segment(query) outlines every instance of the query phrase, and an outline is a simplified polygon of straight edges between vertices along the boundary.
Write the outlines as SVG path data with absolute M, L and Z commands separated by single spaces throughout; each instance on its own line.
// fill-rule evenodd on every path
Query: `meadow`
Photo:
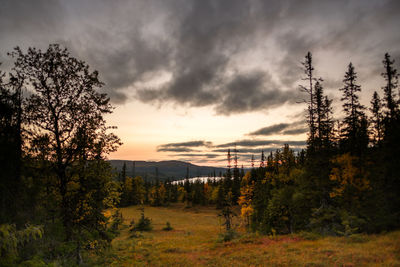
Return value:
M 137 206 L 133 206 L 122 209 L 125 226 L 122 227 L 121 234 L 112 242 L 112 249 L 108 255 L 104 255 L 103 264 L 110 266 L 400 266 L 400 231 L 373 235 L 364 234 L 347 237 L 323 237 L 307 233 L 301 233 L 290 235 L 269 236 L 246 233 L 239 218 L 234 221 L 239 235 L 229 242 L 223 242 L 220 234 L 224 232 L 217 210 L 213 207 L 198 207 L 186 208 L 181 204 L 164 207 L 145 206 L 145 216 L 151 218 L 153 225 L 153 230 L 149 232 L 142 232 L 132 236 L 128 226 L 132 219 L 136 222 L 141 217 Z M 170 231 L 163 231 L 168 221 L 174 229 Z

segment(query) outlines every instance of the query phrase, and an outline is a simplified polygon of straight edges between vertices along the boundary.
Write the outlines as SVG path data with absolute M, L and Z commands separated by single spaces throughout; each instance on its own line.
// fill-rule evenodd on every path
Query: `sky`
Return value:
M 109 155 L 109 159 L 140 160 L 182 160 L 202 165 L 225 166 L 227 149 L 238 149 L 239 165 L 249 166 L 251 154 L 259 161 L 261 149 L 268 153 L 288 144 L 296 151 L 304 148 L 307 135 L 304 98 L 308 97 L 298 89 L 304 75 L 301 63 L 308 51 L 312 52 L 316 76 L 324 78 L 323 86 L 326 93 L 332 100 L 336 119 L 341 119 L 341 89 L 345 72 L 350 61 L 354 64 L 362 90 L 360 100 L 367 107 L 375 89 L 382 97 L 384 81 L 380 74 L 383 70 L 382 61 L 385 53 L 389 52 L 398 69 L 400 60 L 400 0 L 388 0 L 282 1 L 250 0 L 96 0 L 0 0 L 0 59 L 3 71 L 13 64 L 7 55 L 16 45 L 25 50 L 32 46 L 44 50 L 52 43 L 58 43 L 67 48 L 73 56 L 83 60 L 94 70 L 98 70 L 105 86 L 99 89 L 109 95 L 115 111 L 106 117 L 108 124 L 119 127 L 114 131 L 124 142 L 118 151 Z

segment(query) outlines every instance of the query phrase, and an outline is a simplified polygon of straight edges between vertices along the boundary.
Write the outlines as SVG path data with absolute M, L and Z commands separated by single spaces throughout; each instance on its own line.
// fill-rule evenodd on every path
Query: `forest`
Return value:
M 99 79 L 99 72 L 91 70 L 86 63 L 71 56 L 68 50 L 54 43 L 45 52 L 31 47 L 25 52 L 17 47 L 9 54 L 14 63 L 10 71 L 0 73 L 0 160 L 0 265 L 57 266 L 90 265 L 93 258 L 103 255 L 117 236 L 124 222 L 120 208 L 136 205 L 142 209 L 141 218 L 132 230 L 152 221 L 146 217 L 145 206 L 164 207 L 181 202 L 187 207 L 214 207 L 222 220 L 226 241 L 235 235 L 234 217 L 241 221 L 247 232 L 265 235 L 284 235 L 304 231 L 325 236 L 350 236 L 360 233 L 370 234 L 396 230 L 400 225 L 400 141 L 400 94 L 398 86 L 398 73 L 390 56 L 387 52 L 376 65 L 381 69 L 382 85 L 371 97 L 370 106 L 361 105 L 359 98 L 361 89 L 355 66 L 349 62 L 340 88 L 342 109 L 339 118 L 334 117 L 332 101 L 324 92 L 324 79 L 315 74 L 312 55 L 309 51 L 302 61 L 304 73 L 299 90 L 305 94 L 306 118 L 309 130 L 306 149 L 295 152 L 287 145 L 267 155 L 262 154 L 251 162 L 252 168 L 248 173 L 237 165 L 237 148 L 227 150 L 227 170 L 222 180 L 189 183 L 188 179 L 175 183 L 171 181 L 146 181 L 140 176 L 132 177 L 126 176 L 126 168 L 116 176 L 106 159 L 108 154 L 118 149 L 122 142 L 112 131 L 115 127 L 107 125 L 104 116 L 112 112 L 113 108 L 107 95 L 99 92 L 103 84 Z

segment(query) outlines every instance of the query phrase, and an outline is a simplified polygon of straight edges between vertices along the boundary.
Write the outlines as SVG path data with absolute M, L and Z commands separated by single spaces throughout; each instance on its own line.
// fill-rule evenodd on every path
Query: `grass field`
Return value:
M 247 234 L 239 229 L 240 236 L 229 242 L 221 242 L 219 235 L 223 230 L 220 225 L 216 209 L 211 207 L 198 207 L 187 209 L 182 205 L 175 205 L 168 207 L 145 207 L 145 215 L 151 218 L 154 228 L 152 232 L 141 233 L 141 236 L 132 238 L 127 227 L 121 231 L 121 235 L 113 241 L 113 256 L 107 259 L 107 265 L 116 266 L 400 266 L 400 231 L 377 235 L 362 235 L 350 237 L 327 237 L 314 240 L 308 240 L 302 235 L 278 236 L 274 237 L 260 236 L 253 234 Z M 140 216 L 140 212 L 136 206 L 122 209 L 125 224 L 129 224 L 133 218 L 136 222 Z M 169 231 L 162 231 L 168 220 L 175 230 Z

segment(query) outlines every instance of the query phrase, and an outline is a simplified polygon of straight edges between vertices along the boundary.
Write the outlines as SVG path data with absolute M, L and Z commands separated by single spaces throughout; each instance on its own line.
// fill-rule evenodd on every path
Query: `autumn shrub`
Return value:
M 122 225 L 123 221 L 123 217 L 121 212 L 118 208 L 113 215 L 111 217 L 110 232 L 115 235 L 119 234 L 119 227 Z
M 142 208 L 141 211 L 141 216 L 139 220 L 136 224 L 133 224 L 130 230 L 131 232 L 138 231 L 151 231 L 153 228 L 152 223 L 150 218 L 146 217 L 145 218 L 144 212 L 144 208 Z
M 224 232 L 219 235 L 218 241 L 221 242 L 227 242 L 231 241 L 236 238 L 240 236 L 239 235 L 235 230 L 231 229 L 229 230 Z
M 297 234 L 303 239 L 308 240 L 310 240 L 312 241 L 320 239 L 322 236 L 319 234 L 315 232 L 312 232 L 302 231 Z
M 170 231 L 174 229 L 172 228 L 170 222 L 166 222 L 166 226 L 161 230 L 168 231 Z
M 18 230 L 14 224 L 2 224 L 0 227 L 0 266 L 12 266 L 17 263 L 20 259 L 21 250 L 29 243 L 42 238 L 44 232 L 42 226 L 33 226 L 27 225 L 25 229 Z

